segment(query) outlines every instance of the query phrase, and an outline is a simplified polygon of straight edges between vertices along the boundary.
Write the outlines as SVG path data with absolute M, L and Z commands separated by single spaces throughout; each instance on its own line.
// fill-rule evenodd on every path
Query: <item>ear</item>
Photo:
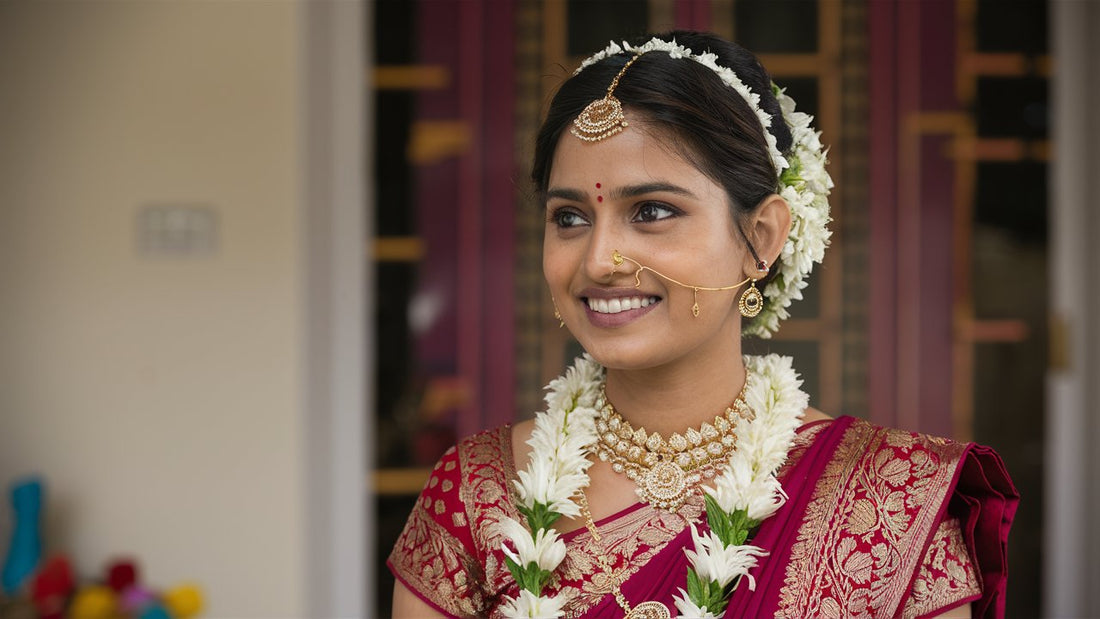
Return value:
M 777 194 L 772 194 L 763 200 L 754 211 L 745 229 L 745 233 L 759 257 L 766 262 L 769 269 L 775 264 L 788 237 L 791 223 L 790 208 L 784 199 Z M 751 276 L 758 276 L 757 266 L 751 253 L 746 253 L 745 272 Z

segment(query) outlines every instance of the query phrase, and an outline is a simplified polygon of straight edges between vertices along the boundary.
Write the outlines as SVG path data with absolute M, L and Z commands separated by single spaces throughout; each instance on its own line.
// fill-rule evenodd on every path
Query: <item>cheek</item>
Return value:
M 567 286 L 572 271 L 571 264 L 571 258 L 561 245 L 548 238 L 544 241 L 542 262 L 544 277 L 551 287 Z

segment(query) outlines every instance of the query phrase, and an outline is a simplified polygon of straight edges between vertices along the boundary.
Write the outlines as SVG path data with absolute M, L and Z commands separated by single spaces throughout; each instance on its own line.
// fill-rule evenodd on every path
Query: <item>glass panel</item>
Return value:
M 976 29 L 978 50 L 985 52 L 1010 52 L 1040 53 L 1048 51 L 1047 4 L 1044 0 L 979 0 L 977 4 Z
M 1033 77 L 1021 78 L 985 77 L 977 81 L 976 113 L 979 135 L 1030 138 L 1045 138 L 1049 132 L 1048 86 L 1047 79 Z
M 792 319 L 814 319 L 819 317 L 821 312 L 821 289 L 820 276 L 822 265 L 815 265 L 815 269 L 807 279 L 808 286 L 802 290 L 803 299 L 793 301 L 788 309 Z
M 408 396 L 412 356 L 412 347 L 408 317 L 408 306 L 416 284 L 416 265 L 408 263 L 377 263 L 375 267 L 378 290 L 383 293 L 376 295 L 376 333 L 378 354 L 376 360 L 377 375 L 376 392 L 376 458 L 379 467 L 408 466 L 411 462 L 411 446 L 408 440 L 416 420 L 416 407 Z
M 376 64 L 382 65 L 411 63 L 415 56 L 416 42 L 414 23 L 415 14 L 418 3 L 405 0 L 377 0 L 373 3 L 374 11 L 374 59 Z
M 392 593 L 395 580 L 385 562 L 404 527 L 408 516 L 412 511 L 418 497 L 414 494 L 407 496 L 378 496 L 375 501 L 375 516 L 377 524 L 377 552 L 374 558 L 374 569 L 377 576 L 377 590 L 376 590 L 378 617 L 392 617 Z
M 795 101 L 797 111 L 806 113 L 816 117 L 818 113 L 818 102 L 819 96 L 818 79 L 813 77 L 781 77 L 776 79 L 776 83 Z M 820 129 L 820 120 L 814 124 Z
M 807 53 L 816 52 L 818 47 L 818 3 L 804 0 L 734 0 L 734 28 L 736 41 L 754 53 Z
M 979 226 L 987 226 L 1004 232 L 1019 241 L 1031 244 L 1044 244 L 1047 237 L 1047 165 L 1041 162 L 1022 161 L 1018 162 L 986 162 L 978 164 L 975 203 L 975 223 Z
M 404 155 L 408 143 L 414 107 L 412 93 L 404 91 L 376 91 L 375 139 L 379 155 L 375 159 L 376 178 L 384 181 L 375 184 L 375 234 L 379 236 L 406 236 L 415 234 L 415 209 L 411 208 L 411 191 L 410 168 Z
M 646 0 L 569 0 L 567 4 L 568 18 L 567 53 L 571 56 L 587 56 L 607 46 L 610 40 L 619 40 L 645 34 L 648 30 L 648 5 Z
M 772 353 L 794 357 L 794 368 L 802 378 L 804 382 L 802 388 L 810 397 L 810 406 L 819 406 L 820 382 L 820 363 L 819 346 L 817 342 L 811 341 L 787 340 L 763 340 L 756 338 L 746 338 L 743 342 L 743 350 L 745 354 L 762 355 Z M 831 414 L 837 414 L 836 411 L 825 411 Z

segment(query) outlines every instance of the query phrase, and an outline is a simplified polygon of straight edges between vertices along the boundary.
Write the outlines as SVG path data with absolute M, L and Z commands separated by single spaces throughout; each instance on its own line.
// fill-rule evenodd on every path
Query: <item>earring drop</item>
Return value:
M 756 316 L 761 312 L 763 305 L 763 297 L 760 291 L 755 287 L 756 279 L 752 279 L 749 287 L 742 294 L 738 302 L 738 308 L 742 316 L 748 318 L 752 318 Z
M 556 301 L 552 299 L 552 303 L 554 308 L 554 312 L 553 314 L 555 319 L 559 321 L 559 329 L 564 327 L 564 322 L 556 305 Z

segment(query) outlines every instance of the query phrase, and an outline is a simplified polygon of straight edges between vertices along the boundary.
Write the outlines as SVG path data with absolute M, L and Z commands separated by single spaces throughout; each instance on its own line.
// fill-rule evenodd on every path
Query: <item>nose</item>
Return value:
M 616 258 L 624 240 L 622 235 L 606 226 L 597 225 L 593 230 L 585 258 L 585 271 L 588 278 L 596 283 L 610 284 L 632 270 L 624 267 L 621 257 Z

